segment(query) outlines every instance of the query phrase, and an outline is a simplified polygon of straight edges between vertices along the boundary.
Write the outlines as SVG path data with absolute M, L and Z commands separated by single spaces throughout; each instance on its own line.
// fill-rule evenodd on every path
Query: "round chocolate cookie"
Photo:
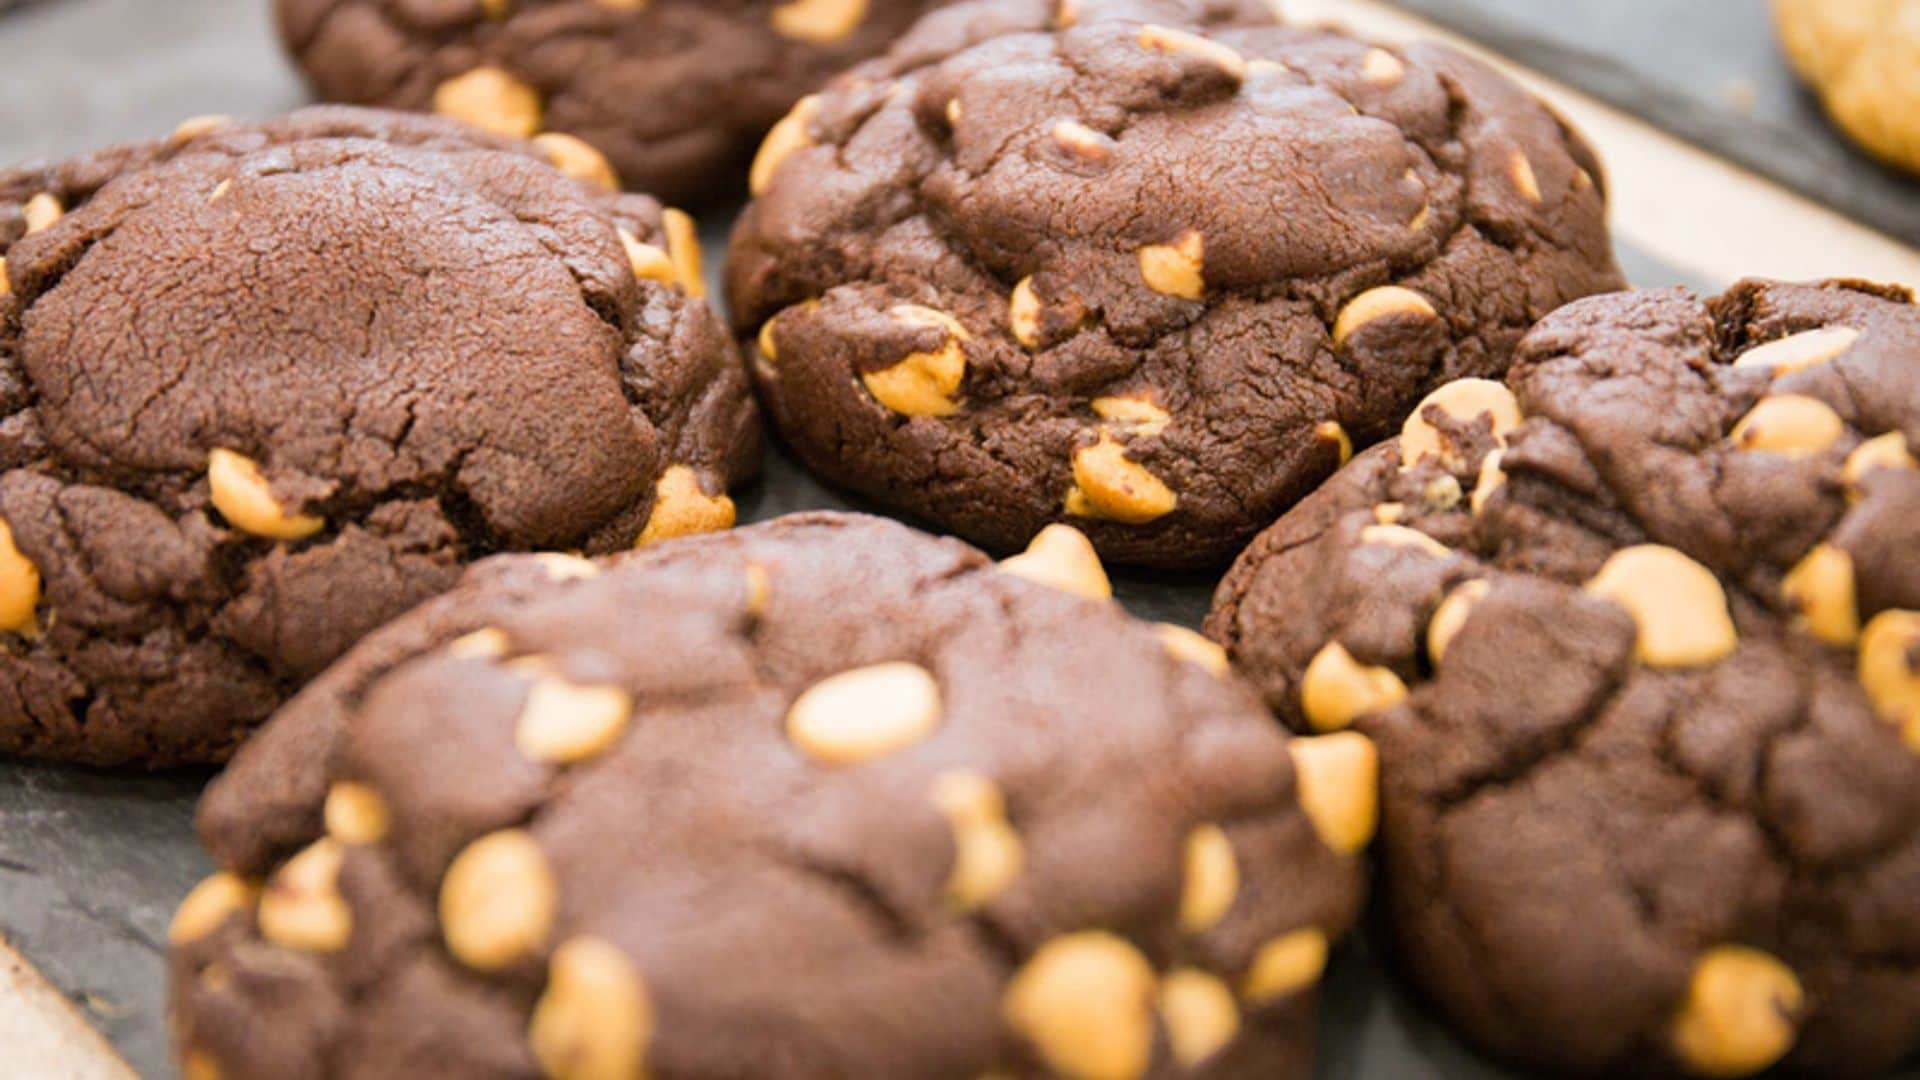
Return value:
M 1821 1076 L 1873 1073 L 1920 1049 L 1920 476 L 1920 310 L 1904 290 L 1851 282 L 1793 285 L 1748 281 L 1706 302 L 1675 289 L 1577 302 L 1546 319 L 1521 344 L 1508 383 L 1456 381 L 1429 397 L 1398 439 L 1365 454 L 1256 541 L 1222 586 L 1208 627 L 1291 726 L 1323 732 L 1357 726 L 1381 753 L 1383 903 L 1403 964 L 1434 1002 L 1488 1052 L 1533 1069 L 1594 1075 L 1748 1076 L 1779 1062 L 1790 1071 Z
M 567 548 L 607 553 L 655 538 L 732 524 L 727 488 L 757 464 L 758 428 L 744 371 L 725 327 L 698 294 L 698 251 L 689 220 L 646 197 L 604 194 L 568 179 L 525 148 L 435 118 L 329 108 L 259 124 L 193 120 L 168 139 L 0 174 L 0 752 L 50 760 L 154 767 L 224 759 L 251 728 L 367 631 L 456 582 L 463 563 L 500 550 Z
M 1305 1076 L 1310 1072 L 1315 991 L 1330 944 L 1355 919 L 1376 805 L 1372 747 L 1358 734 L 1289 739 L 1197 633 L 1136 622 L 1103 597 L 1107 582 L 1084 536 L 1053 530 L 1001 571 L 974 549 L 874 518 L 813 513 L 604 561 L 508 556 L 475 567 L 464 585 L 373 635 L 279 714 L 208 792 L 199 823 L 222 871 L 188 895 L 171 928 L 174 1015 L 187 1072 L 228 1077 L 981 1077 Z
M 506 136 L 533 137 L 561 161 L 598 147 L 602 180 L 677 201 L 709 201 L 739 190 L 745 166 L 761 136 L 797 99 L 849 65 L 876 53 L 939 0 L 433 0 L 275 0 L 283 41 L 317 93 L 328 100 L 439 112 Z
M 810 467 L 831 481 L 1000 551 L 1016 549 L 1048 522 L 1072 521 L 1113 561 L 1164 567 L 1215 567 L 1338 466 L 1350 449 L 1390 435 L 1419 396 L 1450 378 L 1501 373 L 1523 328 L 1566 300 L 1618 286 L 1594 156 L 1547 108 L 1483 65 L 1437 46 L 1382 49 L 1338 34 L 1264 24 L 1259 3 L 1146 0 L 1006 0 L 933 12 L 889 54 L 803 102 L 771 135 L 756 169 L 763 186 L 737 228 L 727 276 L 737 331 L 758 338 L 758 381 L 785 437 Z

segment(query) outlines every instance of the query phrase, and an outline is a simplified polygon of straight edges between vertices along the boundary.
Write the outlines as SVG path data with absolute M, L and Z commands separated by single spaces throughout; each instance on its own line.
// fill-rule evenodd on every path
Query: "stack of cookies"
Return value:
M 187 1077 L 1273 1077 L 1313 1072 L 1317 989 L 1371 896 L 1391 962 L 1466 1039 L 1506 1064 L 1569 1074 L 1864 1073 L 1920 1050 L 1920 306 L 1896 286 L 1746 281 L 1721 296 L 1619 291 L 1600 161 L 1552 110 L 1476 59 L 1280 23 L 1259 0 L 278 0 L 288 50 L 329 104 L 263 122 L 197 117 L 161 139 L 0 175 L 0 751 L 46 761 L 142 769 L 225 762 L 198 815 L 219 871 L 183 900 L 168 936 L 176 1050 Z M 734 529 L 761 464 L 763 417 L 781 447 L 834 489 L 952 539 L 866 514 L 808 512 Z M 1205 630 L 1135 620 L 1115 604 L 1106 564 L 1139 573 L 1223 571 Z M 711 302 L 694 218 L 662 202 L 710 204 L 749 191 L 724 258 L 724 317 Z

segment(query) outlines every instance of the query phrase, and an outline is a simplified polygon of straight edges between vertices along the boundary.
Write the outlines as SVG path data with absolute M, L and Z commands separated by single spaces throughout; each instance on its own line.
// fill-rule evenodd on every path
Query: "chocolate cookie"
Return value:
M 813 513 L 603 562 L 506 557 L 475 567 L 464 585 L 374 635 L 285 709 L 208 792 L 200 828 L 223 871 L 188 896 L 171 927 L 174 1010 L 187 1066 L 227 1077 L 414 1076 L 692 1077 L 1303 1076 L 1309 1071 L 1315 991 L 1329 942 L 1354 920 L 1362 886 L 1356 854 L 1373 830 L 1372 748 L 1356 733 L 1290 741 L 1198 634 L 1136 622 L 1102 599 L 1107 582 L 1085 538 L 1062 528 L 999 571 L 976 550 L 874 518 Z
M 608 553 L 646 540 L 732 523 L 727 487 L 753 471 L 759 439 L 745 374 L 724 327 L 698 294 L 698 251 L 688 219 L 644 196 L 610 196 L 571 181 L 525 148 L 438 119 L 346 109 L 314 109 L 258 125 L 194 120 L 167 140 L 112 149 L 52 166 L 0 172 L 0 752 L 90 764 L 159 766 L 224 759 L 248 730 L 367 631 L 455 582 L 465 562 L 500 550 L 566 548 Z
M 938 0 L 435 0 L 276 0 L 284 43 L 318 94 L 329 100 L 440 112 L 503 135 L 534 138 L 563 161 L 593 146 L 604 154 L 602 179 L 678 202 L 715 199 L 739 189 L 747 161 L 762 135 L 797 99 L 842 69 L 877 52 Z
M 1333 33 L 1262 25 L 1259 3 L 1088 0 L 1075 4 L 1013 0 L 936 11 L 888 55 L 802 103 L 772 134 L 755 171 L 765 183 L 738 226 L 727 275 L 737 331 L 758 337 L 760 387 L 787 440 L 825 478 L 998 550 L 1014 550 L 1050 521 L 1072 521 L 1113 561 L 1165 567 L 1217 566 L 1339 465 L 1348 449 L 1389 435 L 1422 394 L 1450 378 L 1501 373 L 1523 328 L 1564 301 L 1621 284 L 1610 253 L 1597 166 L 1588 148 L 1535 99 L 1484 66 L 1438 46 L 1383 49 Z
M 1818 92 L 1827 111 L 1848 136 L 1886 162 L 1920 173 L 1920 0 L 1773 0 L 1774 19 L 1783 49 L 1798 73 Z
M 1905 291 L 1851 282 L 1799 285 L 1747 282 L 1710 301 L 1673 289 L 1581 301 L 1549 317 L 1523 341 L 1508 384 L 1463 380 L 1436 391 L 1394 441 L 1362 456 L 1256 542 L 1222 586 L 1208 627 L 1290 725 L 1325 732 L 1354 725 L 1377 741 L 1382 762 L 1384 906 L 1404 964 L 1437 1005 L 1487 1051 L 1529 1067 L 1580 1074 L 1745 1076 L 1775 1064 L 1816 1076 L 1874 1072 L 1920 1049 L 1920 470 L 1920 311 Z

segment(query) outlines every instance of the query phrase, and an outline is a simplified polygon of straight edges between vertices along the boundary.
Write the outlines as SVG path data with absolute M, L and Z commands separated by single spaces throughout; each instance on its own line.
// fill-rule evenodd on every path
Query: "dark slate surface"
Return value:
M 118 776 L 0 762 L 0 931 L 80 1004 L 145 1077 L 172 1076 L 166 1053 L 162 945 L 171 908 L 210 867 L 190 833 L 191 808 L 205 775 Z M 237 0 L 61 0 L 32 6 L 0 20 L 0 163 L 75 152 L 112 141 L 162 134 L 183 118 L 201 113 L 267 114 L 301 102 L 300 86 L 278 57 L 260 1 Z M 1344 947 L 1328 977 L 1321 1077 L 1483 1077 L 1499 1075 L 1450 1038 L 1382 968 L 1363 940 Z M 1122 576 L 1117 584 L 1123 602 L 1142 616 L 1197 625 L 1210 599 L 1211 579 Z M 776 456 L 764 481 L 740 496 L 744 519 L 757 520 L 798 509 L 847 505 Z M 1686 283 L 1670 269 L 1625 250 L 1622 259 L 1638 284 Z M 714 215 L 708 229 L 710 245 L 724 236 L 725 215 Z M 709 252 L 710 270 L 719 264 L 717 245 Z
M 1920 180 L 1885 165 L 1854 147 L 1825 119 L 1815 98 L 1801 86 L 1774 45 L 1767 0 L 1633 0 L 1593 3 L 1570 0 L 1397 0 L 1399 6 L 1423 14 L 1501 53 L 1580 88 L 1913 244 L 1920 244 Z

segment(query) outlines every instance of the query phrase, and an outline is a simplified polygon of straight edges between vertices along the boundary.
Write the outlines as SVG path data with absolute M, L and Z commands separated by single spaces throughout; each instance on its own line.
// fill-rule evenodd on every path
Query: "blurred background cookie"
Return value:
M 799 98 L 839 70 L 878 51 L 937 0 L 451 0 L 425 4 L 408 0 L 275 0 L 284 43 L 316 92 L 328 100 L 441 112 L 499 134 L 527 138 L 542 135 L 555 154 L 567 154 L 578 139 L 602 151 L 622 185 L 680 203 L 721 199 L 741 189 L 741 171 L 763 132 Z
M 730 336 L 702 299 L 691 221 L 646 196 L 620 196 L 568 179 L 527 148 L 433 117 L 323 107 L 259 124 L 197 119 L 166 139 L 0 174 L 0 751 L 40 759 L 149 766 L 220 760 L 284 698 L 370 629 L 452 584 L 466 561 L 502 550 L 577 548 L 603 553 L 671 534 L 732 524 L 727 488 L 756 468 L 758 424 Z
M 1107 582 L 1084 537 L 1059 529 L 1001 570 L 972 548 L 874 518 L 813 513 L 601 562 L 506 557 L 477 566 L 465 584 L 372 636 L 275 719 L 210 789 L 200 827 L 222 870 L 187 897 L 171 927 L 174 1014 L 188 1074 L 245 1078 L 360 1074 L 482 1077 L 823 1076 L 1306 1077 L 1311 1069 L 1316 994 L 1328 947 L 1356 918 L 1375 805 L 1371 748 L 1358 734 L 1290 739 L 1198 634 L 1136 622 L 1103 597 Z
M 1896 1065 L 1920 1043 L 1920 559 L 1920 313 L 1907 290 L 1844 282 L 1802 286 L 1748 282 L 1705 302 L 1677 288 L 1584 300 L 1547 317 L 1522 343 L 1510 380 L 1449 383 L 1423 404 L 1399 438 L 1364 455 L 1257 541 L 1222 585 L 1208 629 L 1290 726 L 1322 733 L 1355 727 L 1375 740 L 1382 758 L 1382 904 L 1402 964 L 1431 1001 L 1476 1043 L 1503 1060 L 1556 1074 L 1748 1076 L 1779 1062 L 1804 1075 L 1864 1075 Z
M 773 131 L 754 166 L 755 199 L 737 225 L 727 269 L 735 330 L 756 346 L 758 383 L 786 441 L 813 470 L 831 482 L 1000 551 L 1015 550 L 1049 522 L 1071 521 L 1113 562 L 1171 568 L 1215 567 L 1359 448 L 1391 433 L 1419 396 L 1448 378 L 1501 373 L 1523 328 L 1564 300 L 1618 287 L 1599 165 L 1581 138 L 1512 81 L 1444 46 L 1378 47 L 1334 32 L 1277 27 L 1259 3 L 1104 0 L 1059 7 L 1049 0 L 1009 0 L 937 10 L 883 58 L 805 100 Z
M 1920 0 L 1773 0 L 1774 17 L 1781 43 L 1797 71 L 1817 91 L 1833 119 L 1862 146 L 1883 159 L 1911 171 L 1920 172 Z

